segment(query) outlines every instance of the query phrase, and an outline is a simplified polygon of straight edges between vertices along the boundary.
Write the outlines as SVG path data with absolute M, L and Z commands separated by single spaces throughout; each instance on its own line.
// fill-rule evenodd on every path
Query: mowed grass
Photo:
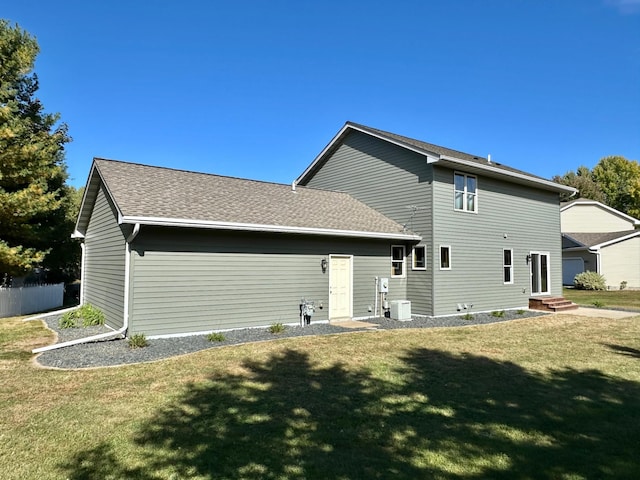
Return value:
M 447 329 L 376 331 L 310 338 L 281 339 L 272 342 L 214 349 L 155 363 L 76 371 L 46 370 L 33 365 L 28 352 L 36 343 L 45 344 L 48 335 L 39 322 L 24 323 L 14 319 L 0 320 L 0 406 L 0 477 L 11 479 L 315 479 L 608 478 L 640 478 L 640 316 L 619 321 L 563 315 L 550 315 L 490 325 Z
M 640 290 L 614 290 L 602 291 L 580 290 L 572 288 L 563 288 L 563 296 L 577 304 L 589 306 L 596 304 L 604 308 L 608 307 L 617 308 L 627 308 L 640 311 Z

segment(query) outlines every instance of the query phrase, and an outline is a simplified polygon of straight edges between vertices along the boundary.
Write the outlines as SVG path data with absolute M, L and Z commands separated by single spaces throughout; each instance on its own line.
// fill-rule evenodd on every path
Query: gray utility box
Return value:
M 411 320 L 411 302 L 407 300 L 395 300 L 390 302 L 390 318 L 395 320 L 402 321 L 406 321 Z

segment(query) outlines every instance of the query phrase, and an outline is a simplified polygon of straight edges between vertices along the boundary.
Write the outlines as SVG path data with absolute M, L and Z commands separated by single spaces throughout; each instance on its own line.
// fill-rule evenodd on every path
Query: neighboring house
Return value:
M 406 300 L 415 315 L 438 316 L 527 307 L 530 299 L 562 294 L 560 216 L 559 195 L 576 190 L 485 159 L 348 122 L 294 184 L 285 185 L 99 159 L 93 160 L 74 235 L 83 240 L 81 301 L 103 309 L 109 326 L 127 334 L 143 333 L 151 337 L 184 335 L 244 327 L 261 327 L 276 323 L 297 323 L 301 318 L 302 299 L 315 302 L 313 321 L 332 321 L 345 318 L 370 318 L 384 301 Z M 389 289 L 383 297 L 378 293 L 383 285 Z
M 390 291 L 411 301 L 412 313 L 430 316 L 451 315 L 466 311 L 474 312 L 528 307 L 530 297 L 562 296 L 560 213 L 560 193 L 576 193 L 573 188 L 475 156 L 353 123 L 347 123 L 295 182 L 299 185 L 346 192 L 421 236 L 420 243 L 397 242 L 391 248 L 393 286 Z
M 81 302 L 94 304 L 104 312 L 109 326 L 129 334 L 143 333 L 149 336 L 173 336 L 244 327 L 268 326 L 273 323 L 294 323 L 300 320 L 300 305 L 303 298 L 316 302 L 314 321 L 369 316 L 376 297 L 374 277 L 389 275 L 391 245 L 413 245 L 421 239 L 401 225 L 345 193 L 218 176 L 100 159 L 95 159 L 90 172 L 74 236 L 83 239 Z M 390 287 L 400 299 L 404 297 L 403 279 L 392 279 Z
M 604 275 L 608 288 L 619 289 L 622 282 L 626 282 L 626 286 L 632 288 L 640 288 L 640 221 L 621 212 L 594 200 L 576 199 L 561 206 L 561 220 L 563 243 L 563 284 L 572 285 L 575 275 L 584 271 L 593 271 Z

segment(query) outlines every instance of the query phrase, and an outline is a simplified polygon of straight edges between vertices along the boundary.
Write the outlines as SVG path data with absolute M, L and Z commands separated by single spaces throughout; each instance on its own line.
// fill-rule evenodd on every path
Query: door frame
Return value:
M 348 318 L 352 318 L 353 316 L 353 255 L 343 254 L 329 254 L 329 261 L 329 307 L 328 318 L 329 322 L 336 319 L 343 318 L 347 318 L 344 316 L 333 316 L 334 305 L 333 305 L 331 292 L 333 277 L 332 260 L 335 258 L 345 258 L 349 260 L 349 264 L 348 273 L 349 277 L 348 279 L 350 296 L 349 301 L 349 307 Z
M 529 287 L 531 296 L 537 296 L 550 295 L 551 288 L 551 259 L 550 252 L 546 251 L 529 251 L 530 261 L 529 260 L 530 277 Z M 536 287 L 541 290 L 541 265 L 539 260 L 542 256 L 546 256 L 547 260 L 546 282 L 547 286 L 546 291 L 538 291 L 534 292 L 533 286 L 534 272 L 534 265 L 538 273 L 538 284 Z M 538 262 L 534 262 L 533 255 L 538 255 Z

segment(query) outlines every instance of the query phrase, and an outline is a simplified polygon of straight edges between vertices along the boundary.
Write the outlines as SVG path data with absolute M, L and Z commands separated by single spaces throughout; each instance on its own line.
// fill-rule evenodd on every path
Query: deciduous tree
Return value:
M 629 215 L 640 218 L 640 164 L 634 160 L 629 160 L 621 156 L 609 156 L 601 159 L 599 163 L 595 166 L 592 173 L 594 179 L 604 194 L 606 204 Z

